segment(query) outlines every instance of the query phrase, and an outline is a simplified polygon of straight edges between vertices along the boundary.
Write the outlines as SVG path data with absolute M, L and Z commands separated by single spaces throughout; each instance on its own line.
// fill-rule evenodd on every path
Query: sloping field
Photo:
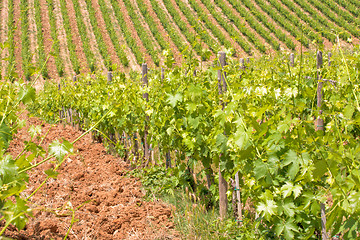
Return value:
M 162 51 L 168 49 L 174 53 L 176 62 L 181 63 L 180 53 L 191 51 L 198 59 L 206 60 L 220 50 L 226 49 L 236 56 L 244 56 L 266 54 L 276 51 L 299 51 L 301 47 L 306 50 L 320 47 L 331 48 L 334 43 L 348 44 L 357 43 L 360 36 L 360 20 L 359 16 L 360 2 L 355 0 L 262 0 L 3 0 L 0 4 L 0 44 L 5 47 L 0 55 L 3 59 L 0 64 L 1 78 L 15 76 L 30 79 L 34 72 L 40 71 L 43 78 L 56 78 L 99 70 L 104 71 L 116 68 L 125 71 L 138 70 L 141 63 L 145 62 L 152 66 L 160 66 L 163 60 Z

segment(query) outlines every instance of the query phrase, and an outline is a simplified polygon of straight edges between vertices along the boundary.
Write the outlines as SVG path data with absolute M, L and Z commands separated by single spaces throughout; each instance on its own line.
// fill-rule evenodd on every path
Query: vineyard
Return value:
M 218 51 L 223 50 L 234 56 L 259 56 L 263 54 L 272 54 L 277 51 L 290 52 L 309 49 L 329 49 L 335 44 L 349 45 L 351 43 L 357 43 L 360 35 L 359 26 L 359 5 L 358 1 L 330 0 L 325 3 L 319 0 L 243 0 L 239 1 L 231 0 L 97 0 L 3 0 L 0 4 L 0 43 L 2 47 L 0 69 L 2 79 L 18 77 L 30 80 L 36 72 L 40 72 L 43 78 L 60 78 L 64 76 L 72 76 L 77 74 L 118 69 L 124 71 L 139 70 L 141 64 L 146 62 L 150 67 L 163 65 L 163 52 L 169 52 L 175 56 L 175 62 L 180 65 L 183 57 L 192 53 L 195 58 L 204 61 L 214 58 Z
M 305 239 L 360 239 L 360 228 L 360 54 L 359 1 L 350 0 L 161 0 L 1 0 L 0 6 L 0 235 L 14 239 Z
M 92 138 L 103 143 L 133 166 L 146 167 L 137 174 L 146 175 L 144 183 L 151 191 L 169 193 L 183 187 L 206 205 L 220 204 L 220 217 L 233 219 L 243 227 L 231 233 L 226 232 L 226 238 L 256 236 L 264 238 L 305 239 L 327 239 L 331 236 L 347 239 L 357 239 L 359 232 L 359 148 L 359 57 L 357 49 L 350 57 L 341 51 L 327 54 L 321 54 L 281 55 L 275 59 L 263 58 L 256 62 L 226 58 L 226 52 L 221 52 L 219 58 L 214 60 L 214 67 L 202 69 L 198 62 L 190 61 L 180 67 L 170 66 L 159 71 L 148 69 L 146 64 L 142 65 L 142 73 L 129 76 L 116 72 L 63 80 L 60 84 L 48 83 L 31 108 L 34 113 L 51 122 L 60 119 L 79 128 L 88 129 L 97 124 L 96 129 L 92 128 Z M 237 214 L 233 218 L 230 208 Z

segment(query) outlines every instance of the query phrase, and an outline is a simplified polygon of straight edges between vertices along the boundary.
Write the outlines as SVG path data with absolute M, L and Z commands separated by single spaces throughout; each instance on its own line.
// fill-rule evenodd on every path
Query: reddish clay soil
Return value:
M 125 175 L 129 170 L 129 166 L 122 160 L 106 153 L 105 149 L 100 143 L 93 143 L 88 134 L 76 143 L 74 149 L 75 154 L 68 157 L 59 169 L 60 173 L 56 179 L 49 179 L 45 185 L 30 199 L 30 205 L 34 210 L 34 217 L 30 219 L 25 229 L 19 232 L 12 226 L 7 229 L 4 235 L 17 239 L 63 239 L 67 232 L 71 222 L 71 212 L 69 208 L 75 209 L 75 217 L 76 221 L 71 229 L 68 239 L 102 239 L 106 240 L 117 239 L 179 239 L 171 221 L 172 213 L 171 207 L 162 202 L 145 202 L 142 197 L 144 196 L 139 180 Z M 11 144 L 9 151 L 14 155 L 19 154 L 23 146 L 23 141 L 31 139 L 26 131 L 30 125 L 40 125 L 42 129 L 42 135 L 49 131 L 41 145 L 46 149 L 53 140 L 63 138 L 72 141 L 83 133 L 69 126 L 47 124 L 35 118 L 31 118 L 26 121 L 28 126 L 20 130 Z M 55 166 L 53 162 L 48 162 L 29 172 L 30 178 L 25 194 L 27 196 L 39 186 L 46 177 L 43 171 Z

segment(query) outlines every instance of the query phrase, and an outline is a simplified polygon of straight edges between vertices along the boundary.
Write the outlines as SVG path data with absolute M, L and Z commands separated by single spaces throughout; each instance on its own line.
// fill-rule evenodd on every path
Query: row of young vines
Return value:
M 180 52 L 193 49 L 199 57 L 204 60 L 209 57 L 208 49 L 214 53 L 225 47 L 228 52 L 234 53 L 234 42 L 251 56 L 256 48 L 261 53 L 265 53 L 271 48 L 279 51 L 282 44 L 288 49 L 294 50 L 299 41 L 306 49 L 312 45 L 309 40 L 321 45 L 324 37 L 334 43 L 337 41 L 337 36 L 346 41 L 351 41 L 352 36 L 356 37 L 360 36 L 356 26 L 359 22 L 356 16 L 358 3 L 354 1 L 349 2 L 343 1 L 336 2 L 332 0 L 322 4 L 317 0 L 311 0 L 311 4 L 302 0 L 282 0 L 281 2 L 269 0 L 269 4 L 261 0 L 257 0 L 253 3 L 246 0 L 237 2 L 232 0 L 217 0 L 213 2 L 206 0 L 198 2 L 193 0 L 186 2 L 181 0 L 157 2 L 152 0 L 145 2 L 141 0 L 135 2 L 108 0 L 98 0 L 98 3 L 88 0 L 82 1 L 74 0 L 70 1 L 60 0 L 61 21 L 57 22 L 55 14 L 56 3 L 52 0 L 46 0 L 52 44 L 52 52 L 58 76 L 62 77 L 65 73 L 64 64 L 60 51 L 61 47 L 67 47 L 72 69 L 76 74 L 80 73 L 79 53 L 84 52 L 88 67 L 92 72 L 103 63 L 108 70 L 112 69 L 113 65 L 105 38 L 96 18 L 100 14 L 95 12 L 94 4 L 98 4 L 104 21 L 106 30 L 114 47 L 117 56 L 124 67 L 129 66 L 129 57 L 124 49 L 129 48 L 139 65 L 143 63 L 145 54 L 135 39 L 139 37 L 144 48 L 157 67 L 160 63 L 160 50 L 166 50 L 169 46 L 164 37 L 167 33 Z M 29 42 L 27 1 L 21 1 L 21 45 L 22 71 L 27 80 L 35 72 L 30 60 L 32 55 Z M 41 9 L 40 1 L 35 0 L 35 20 L 37 32 L 36 37 L 37 49 L 36 53 L 39 63 L 35 66 L 42 70 L 42 77 L 49 78 L 48 70 L 49 64 L 45 65 L 47 59 L 44 44 L 45 39 L 42 31 L 44 27 L 44 13 Z M 66 34 L 66 44 L 60 47 L 59 36 L 58 23 L 62 23 Z M 9 33 L 10 59 L 16 59 L 12 50 L 15 45 L 11 43 L 13 26 L 9 26 Z M 74 20 L 81 40 L 81 46 L 76 46 L 74 27 Z M 13 1 L 9 1 L 9 21 L 14 10 Z M 158 19 L 165 30 L 164 34 L 160 32 L 156 25 Z M 125 39 L 127 45 L 121 45 L 119 38 L 120 33 Z M 149 15 L 149 6 L 156 15 L 156 19 Z M 70 19 L 68 11 L 74 11 L 75 15 L 74 19 Z M 121 11 L 122 4 L 127 8 L 126 12 Z M 132 23 L 131 27 L 126 23 L 129 19 Z M 207 16 L 208 12 L 212 15 L 213 20 Z M 260 13 L 257 9 L 264 11 L 266 15 Z M 90 36 L 95 36 L 94 43 Z M 9 70 L 14 69 L 10 63 Z M 205 7 L 199 7 L 200 2 Z M 91 26 L 86 26 L 88 20 Z M 132 33 L 132 27 L 137 33 Z M 85 8 L 81 10 L 82 3 Z M 116 19 L 111 18 L 112 13 Z M 100 56 L 96 55 L 97 49 Z M 284 15 L 289 16 L 285 20 Z
M 75 81 L 63 80 L 60 91 L 57 84 L 48 83 L 33 106 L 33 112 L 49 120 L 57 120 L 59 111 L 76 112 L 72 119 L 85 129 L 106 115 L 104 121 L 98 125 L 97 131 L 106 135 L 115 148 L 130 161 L 143 159 L 142 150 L 147 143 L 151 146 L 150 151 L 156 150 L 155 164 L 166 164 L 161 159 L 171 156 L 173 168 L 170 173 L 182 180 L 177 183 L 186 184 L 191 172 L 197 175 L 197 180 L 188 186 L 199 195 L 203 186 L 208 189 L 207 193 L 219 199 L 217 184 L 220 178 L 218 172 L 228 183 L 237 173 L 240 177 L 240 188 L 228 188 L 229 200 L 232 192 L 240 190 L 243 204 L 251 202 L 252 207 L 244 212 L 239 233 L 246 229 L 252 229 L 263 237 L 281 237 L 287 239 L 305 239 L 319 237 L 321 233 L 355 240 L 359 234 L 360 196 L 360 125 L 359 84 L 360 57 L 358 48 L 350 57 L 341 52 L 334 52 L 332 59 L 328 58 L 323 68 L 319 69 L 313 55 L 308 54 L 297 56 L 294 67 L 288 60 L 288 56 L 279 56 L 275 59 L 263 58 L 250 65 L 244 65 L 235 59 L 229 59 L 225 68 L 220 68 L 216 59 L 213 67 L 203 69 L 193 61 L 184 63 L 182 67 L 168 67 L 165 71 L 151 70 L 145 75 L 133 75 L 129 77 L 121 73 L 114 73 L 110 83 L 104 75 L 78 77 Z M 316 98 L 320 83 L 322 87 L 322 102 L 318 103 Z M 321 227 L 322 209 L 326 211 L 326 225 Z M 227 88 L 219 93 L 219 82 Z M 140 80 L 148 78 L 148 86 Z M 324 125 L 314 119 L 324 119 Z M 222 83 L 220 76 L 226 77 Z M 142 163 L 150 163 L 149 158 Z

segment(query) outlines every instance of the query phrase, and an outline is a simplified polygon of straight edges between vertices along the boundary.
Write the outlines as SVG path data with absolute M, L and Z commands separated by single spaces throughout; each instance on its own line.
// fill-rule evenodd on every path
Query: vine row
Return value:
M 223 32 L 214 24 L 209 20 L 208 15 L 207 15 L 202 7 L 200 7 L 196 0 L 189 0 L 189 2 L 191 6 L 195 11 L 198 15 L 200 19 L 204 22 L 208 29 L 210 29 L 214 36 L 218 39 L 220 43 L 228 49 L 233 49 L 232 43 L 225 37 Z M 217 21 L 219 17 L 219 15 L 214 15 L 212 10 L 214 9 L 208 9 L 212 15 Z M 234 34 L 235 29 L 234 29 L 227 24 L 228 28 L 233 30 L 232 34 Z M 223 27 L 224 27 L 223 22 L 219 22 L 219 24 Z M 238 41 L 241 41 L 241 38 L 238 38 Z M 206 7 L 206 3 L 204 3 L 205 5 Z
M 45 65 L 47 56 L 46 58 L 44 43 L 44 39 L 42 31 L 43 28 L 42 23 L 41 14 L 41 10 L 40 1 L 38 0 L 34 0 L 35 16 L 35 22 L 37 30 L 37 36 L 36 34 L 37 44 L 37 53 L 38 57 L 37 64 L 38 68 L 41 69 L 41 74 L 43 78 L 49 78 L 48 71 L 46 64 Z
M 148 10 L 143 0 L 137 0 L 137 4 L 140 10 L 143 17 L 150 29 L 150 30 L 154 37 L 157 41 L 162 50 L 169 48 L 169 44 L 165 41 L 158 28 L 157 29 L 157 25 L 154 20 L 150 15 Z
M 188 22 L 189 22 L 196 32 L 209 48 L 212 52 L 216 52 L 219 51 L 220 47 L 216 40 L 211 37 L 207 32 L 207 31 L 198 20 L 195 15 L 194 15 L 186 4 L 181 0 L 175 0 L 175 1 L 179 8 L 186 18 Z
M 328 31 L 328 28 L 318 21 L 317 19 L 310 16 L 305 13 L 297 6 L 290 0 L 281 0 L 282 3 L 286 6 L 292 11 L 297 14 L 298 17 L 307 23 L 308 23 L 309 26 L 318 32 L 321 33 L 322 36 L 326 38 L 330 41 L 334 43 L 336 40 L 336 36 Z
M 268 0 L 272 5 L 272 6 L 276 8 L 280 15 L 286 16 L 286 19 L 289 21 L 299 29 L 301 29 L 300 37 L 302 45 L 307 40 L 303 39 L 303 32 L 306 37 L 308 37 L 312 40 L 314 40 L 318 43 L 323 43 L 323 39 L 322 39 L 321 35 L 311 30 L 311 29 L 300 22 L 299 18 L 293 15 L 293 12 L 288 11 L 279 1 L 275 0 Z
M 59 75 L 61 78 L 64 74 L 64 67 L 63 60 L 60 55 L 60 44 L 58 38 L 58 29 L 56 25 L 56 21 L 54 11 L 54 4 L 53 0 L 47 0 L 49 17 L 50 24 L 50 28 L 51 36 L 53 40 L 53 48 L 54 52 L 55 64 Z
M 180 51 L 181 52 L 183 52 L 187 50 L 188 48 L 188 46 L 183 42 L 181 37 L 177 31 L 174 28 L 168 18 L 164 10 L 160 7 L 158 2 L 155 0 L 150 0 L 152 8 L 158 17 L 162 25 L 167 31 L 167 32 L 171 38 L 171 39 Z
M 134 53 L 137 63 L 140 64 L 143 62 L 143 54 L 140 50 L 135 40 L 132 36 L 131 32 L 130 32 L 124 19 L 125 19 L 121 8 L 116 0 L 111 0 L 112 7 L 114 11 L 116 18 L 119 24 L 128 46 L 129 46 L 133 53 Z
M 357 37 L 359 37 L 360 36 L 360 32 L 358 28 L 352 24 L 350 24 L 342 17 L 345 16 L 345 11 L 341 10 L 338 6 L 331 5 L 330 2 L 327 2 L 325 6 L 322 2 L 321 2 L 317 0 L 309 0 L 309 2 L 321 12 L 329 19 L 345 29 L 353 35 Z M 358 19 L 351 16 L 350 15 L 350 19 L 354 19 L 354 22 L 355 20 L 358 25 L 359 23 Z M 337 17 L 330 9 L 337 9 L 336 14 L 337 12 Z M 345 36 L 350 37 L 349 35 L 345 33 Z
M 347 40 L 350 36 L 350 34 L 344 31 L 334 24 L 333 24 L 329 21 L 323 17 L 314 9 L 312 5 L 310 5 L 307 1 L 303 0 L 294 0 L 294 2 L 295 2 L 300 6 L 307 12 L 315 19 L 326 27 L 327 28 L 322 30 L 325 31 L 330 31 L 327 29 L 331 29 L 335 30 L 335 33 L 331 33 L 334 35 L 335 34 L 339 34 L 339 35 L 343 40 Z
M 309 43 L 306 38 L 303 37 L 301 32 L 299 32 L 297 28 L 289 21 L 284 16 L 286 15 L 282 15 L 276 12 L 272 6 L 265 3 L 265 1 L 261 0 L 255 0 L 256 3 L 260 6 L 262 10 L 268 14 L 269 14 L 269 16 L 283 28 L 287 31 L 306 47 L 309 47 Z M 251 12 L 263 21 L 263 23 L 273 32 L 274 32 L 277 37 L 286 44 L 289 48 L 293 50 L 295 49 L 295 45 L 288 37 L 272 24 L 261 14 L 254 9 L 255 10 Z M 243 2 L 249 4 L 249 6 L 254 5 L 248 0 L 243 0 Z
M 125 67 L 129 66 L 129 61 L 124 51 L 119 42 L 111 17 L 109 14 L 110 10 L 106 5 L 105 1 L 103 0 L 99 0 L 99 4 L 106 27 L 107 31 L 108 32 L 116 52 L 121 62 Z
M 131 19 L 138 36 L 151 57 L 156 66 L 159 66 L 160 62 L 159 55 L 159 53 L 154 45 L 152 40 L 147 31 L 140 20 L 135 11 L 133 6 L 129 0 L 123 0 L 124 4 Z
M 15 30 L 14 21 L 14 9 L 13 0 L 9 0 L 8 3 L 8 34 L 9 50 L 8 48 L 9 56 L 7 70 L 7 75 L 10 80 L 13 81 L 15 76 L 16 76 L 15 72 L 16 68 L 15 59 L 15 51 L 14 34 Z
M 66 4 L 66 0 L 60 0 L 60 8 L 63 20 L 64 27 L 66 34 L 67 45 L 69 50 L 70 58 L 75 74 L 79 74 L 80 72 L 80 65 L 76 52 L 76 47 L 73 41 L 73 38 L 72 29 L 70 25 L 70 21 L 68 13 Z
M 28 1 L 26 0 L 21 0 L 20 3 L 20 7 L 21 27 L 21 45 L 22 69 L 23 71 L 24 77 L 28 82 L 31 78 L 32 73 L 31 70 L 31 60 L 30 45 L 30 41 L 28 33 L 29 27 L 28 18 L 29 14 Z
M 93 32 L 94 33 L 98 48 L 101 55 L 104 61 L 105 66 L 108 70 L 112 70 L 112 63 L 110 55 L 108 52 L 107 46 L 105 41 L 104 40 L 98 24 L 97 19 L 94 8 L 93 8 L 91 0 L 85 0 L 87 8 L 89 15 L 89 17 Z
M 77 25 L 79 32 L 80 37 L 82 41 L 83 47 L 84 52 L 87 60 L 88 65 L 92 73 L 96 70 L 96 62 L 94 54 L 91 49 L 90 41 L 88 35 L 87 29 L 83 19 L 84 19 L 81 12 L 81 8 L 78 0 L 72 0 L 73 5 L 75 12 Z

